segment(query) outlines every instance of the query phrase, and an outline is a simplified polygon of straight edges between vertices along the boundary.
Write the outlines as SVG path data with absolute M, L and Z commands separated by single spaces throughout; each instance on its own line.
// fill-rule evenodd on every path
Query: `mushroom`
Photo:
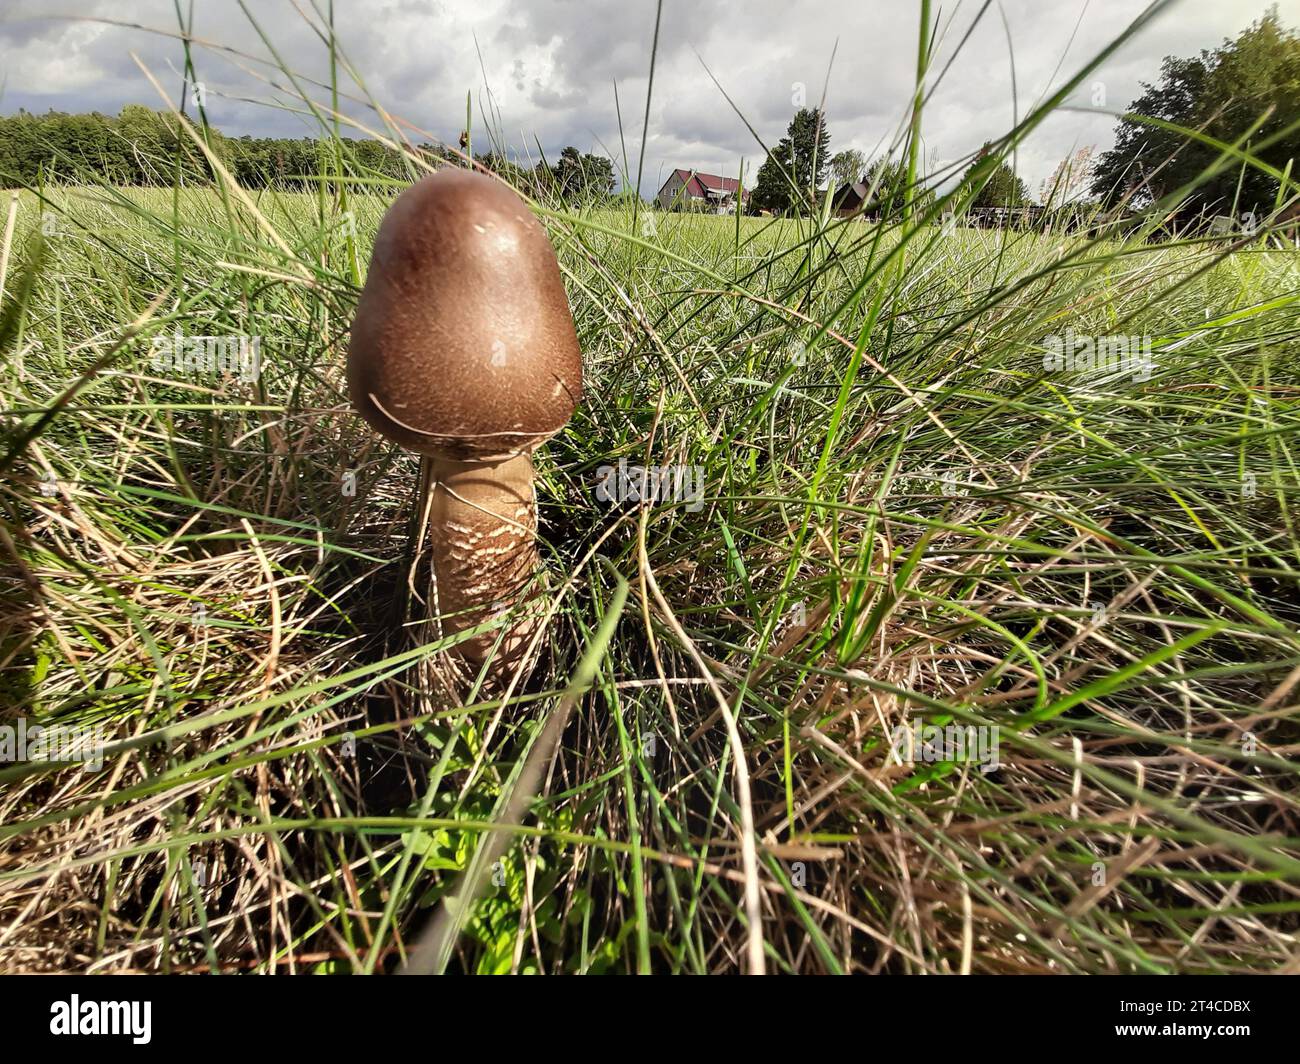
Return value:
M 479 624 L 515 604 L 538 565 L 532 450 L 562 429 L 582 396 L 581 356 L 555 253 L 540 223 L 514 191 L 495 179 L 466 170 L 444 169 L 419 181 L 396 198 L 381 222 L 351 331 L 347 376 L 353 405 L 379 434 L 431 460 L 430 546 L 443 631 L 458 632 Z M 491 630 L 459 644 L 471 661 L 482 662 L 500 634 Z M 504 658 L 512 657 L 532 629 L 520 623 L 506 636 Z

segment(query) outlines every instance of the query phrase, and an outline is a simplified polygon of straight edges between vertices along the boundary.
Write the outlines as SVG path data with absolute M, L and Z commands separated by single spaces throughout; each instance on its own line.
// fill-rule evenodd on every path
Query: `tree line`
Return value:
M 138 105 L 126 105 L 116 117 L 100 113 L 73 114 L 51 111 L 41 115 L 26 112 L 0 117 L 0 184 L 34 188 L 43 182 L 99 180 L 116 185 L 169 186 L 179 180 L 183 183 L 205 183 L 215 176 L 209 159 L 179 123 L 190 120 Z M 231 137 L 210 126 L 203 128 L 190 126 L 243 188 L 258 189 L 271 187 L 303 190 L 316 187 L 322 174 L 345 173 L 407 181 L 415 174 L 404 154 L 375 139 Z M 606 157 L 582 153 L 572 146 L 564 148 L 553 164 L 543 160 L 526 168 L 493 151 L 475 156 L 477 162 L 522 189 L 571 202 L 598 201 L 614 193 L 614 164 Z M 415 149 L 428 160 L 464 165 L 463 157 L 447 147 L 425 143 Z
M 913 210 L 926 211 L 936 199 L 935 189 L 926 186 L 920 173 L 909 182 L 906 164 L 886 156 L 869 162 L 864 153 L 852 148 L 830 155 L 830 135 L 825 113 L 817 108 L 800 108 L 789 124 L 786 134 L 770 152 L 760 168 L 749 201 L 750 212 L 787 213 L 797 209 L 805 211 L 816 209 L 825 194 L 841 194 L 856 184 L 865 185 L 872 195 L 867 208 L 873 214 L 887 216 L 900 213 L 909 202 Z M 973 183 L 986 171 L 990 171 L 974 195 L 970 206 L 1020 208 L 1032 202 L 1025 184 L 1004 161 L 990 167 L 984 163 L 993 148 L 987 142 L 971 162 L 961 181 Z
M 1267 217 L 1294 194 L 1282 188 L 1278 173 L 1299 179 L 1300 141 L 1300 37 L 1283 26 L 1275 7 L 1233 39 L 1191 58 L 1166 57 L 1157 83 L 1144 83 L 1144 91 L 1118 122 L 1115 147 L 1097 157 L 1086 146 L 1065 157 L 1040 192 L 1040 205 L 1054 209 L 1140 212 L 1156 206 L 1182 224 L 1216 215 Z M 906 166 L 889 156 L 871 161 L 853 148 L 832 154 L 826 113 L 814 107 L 796 111 L 783 138 L 767 154 L 749 199 L 750 211 L 778 213 L 814 210 L 822 201 L 828 179 L 841 192 L 858 183 L 874 190 L 868 212 L 884 216 L 902 209 L 909 193 Z M 970 184 L 972 208 L 1023 208 L 1035 203 L 1025 184 L 1004 160 L 991 165 L 986 161 L 995 148 L 987 142 L 970 162 L 960 181 Z M 909 191 L 914 207 L 925 209 L 936 193 L 919 182 Z M 1225 165 L 1223 145 L 1231 150 Z

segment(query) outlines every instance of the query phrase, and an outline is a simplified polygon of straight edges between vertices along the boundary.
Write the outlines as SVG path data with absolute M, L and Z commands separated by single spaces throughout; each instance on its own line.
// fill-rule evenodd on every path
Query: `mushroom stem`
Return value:
M 435 457 L 432 461 L 433 496 L 430 514 L 430 539 L 438 600 L 444 633 L 451 634 L 479 625 L 513 605 L 539 565 L 535 537 L 537 524 L 531 455 L 527 451 L 498 462 L 464 462 Z M 483 662 L 501 636 L 495 629 L 458 644 L 458 648 L 472 661 Z M 521 620 L 507 633 L 498 653 L 507 660 L 521 650 L 533 624 Z

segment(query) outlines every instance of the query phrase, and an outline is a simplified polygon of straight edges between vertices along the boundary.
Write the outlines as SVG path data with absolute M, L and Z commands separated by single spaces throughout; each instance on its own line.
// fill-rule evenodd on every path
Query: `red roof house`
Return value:
M 723 213 L 733 210 L 738 190 L 743 203 L 750 195 L 740 184 L 739 180 L 692 170 L 675 169 L 656 196 L 656 203 L 663 209 L 710 210 Z

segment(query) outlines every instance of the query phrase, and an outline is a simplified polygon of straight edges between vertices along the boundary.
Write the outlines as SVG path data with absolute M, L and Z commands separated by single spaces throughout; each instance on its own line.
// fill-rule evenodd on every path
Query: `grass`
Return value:
M 0 681 L 5 719 L 104 727 L 112 743 L 101 772 L 34 762 L 0 767 L 0 964 L 7 970 L 388 972 L 404 965 L 484 972 L 747 971 L 754 941 L 769 972 L 1223 972 L 1295 970 L 1300 926 L 1298 485 L 1300 268 L 1267 240 L 1143 242 L 1138 235 L 941 229 L 936 210 L 894 226 L 826 219 L 728 219 L 539 204 L 563 267 L 588 378 L 574 421 L 536 456 L 545 571 L 533 593 L 555 612 L 533 671 L 506 681 L 467 674 L 429 619 L 416 459 L 375 437 L 349 410 L 342 375 L 348 328 L 372 235 L 394 190 L 344 167 L 317 194 L 59 185 L 15 202 L 0 323 L 7 475 L 0 483 Z M 261 377 L 158 374 L 150 345 L 179 327 L 187 335 L 262 336 Z M 898 763 L 889 737 L 916 718 L 999 729 L 998 771 L 963 761 Z M 1043 339 L 1065 331 L 1150 338 L 1153 374 L 1045 372 Z M 597 470 L 623 459 L 634 465 L 700 467 L 705 505 L 601 503 Z M 742 824 L 751 814 L 758 870 L 745 873 Z M 747 927 L 746 889 L 757 891 L 762 926 Z M 462 930 L 427 951 L 437 920 Z

